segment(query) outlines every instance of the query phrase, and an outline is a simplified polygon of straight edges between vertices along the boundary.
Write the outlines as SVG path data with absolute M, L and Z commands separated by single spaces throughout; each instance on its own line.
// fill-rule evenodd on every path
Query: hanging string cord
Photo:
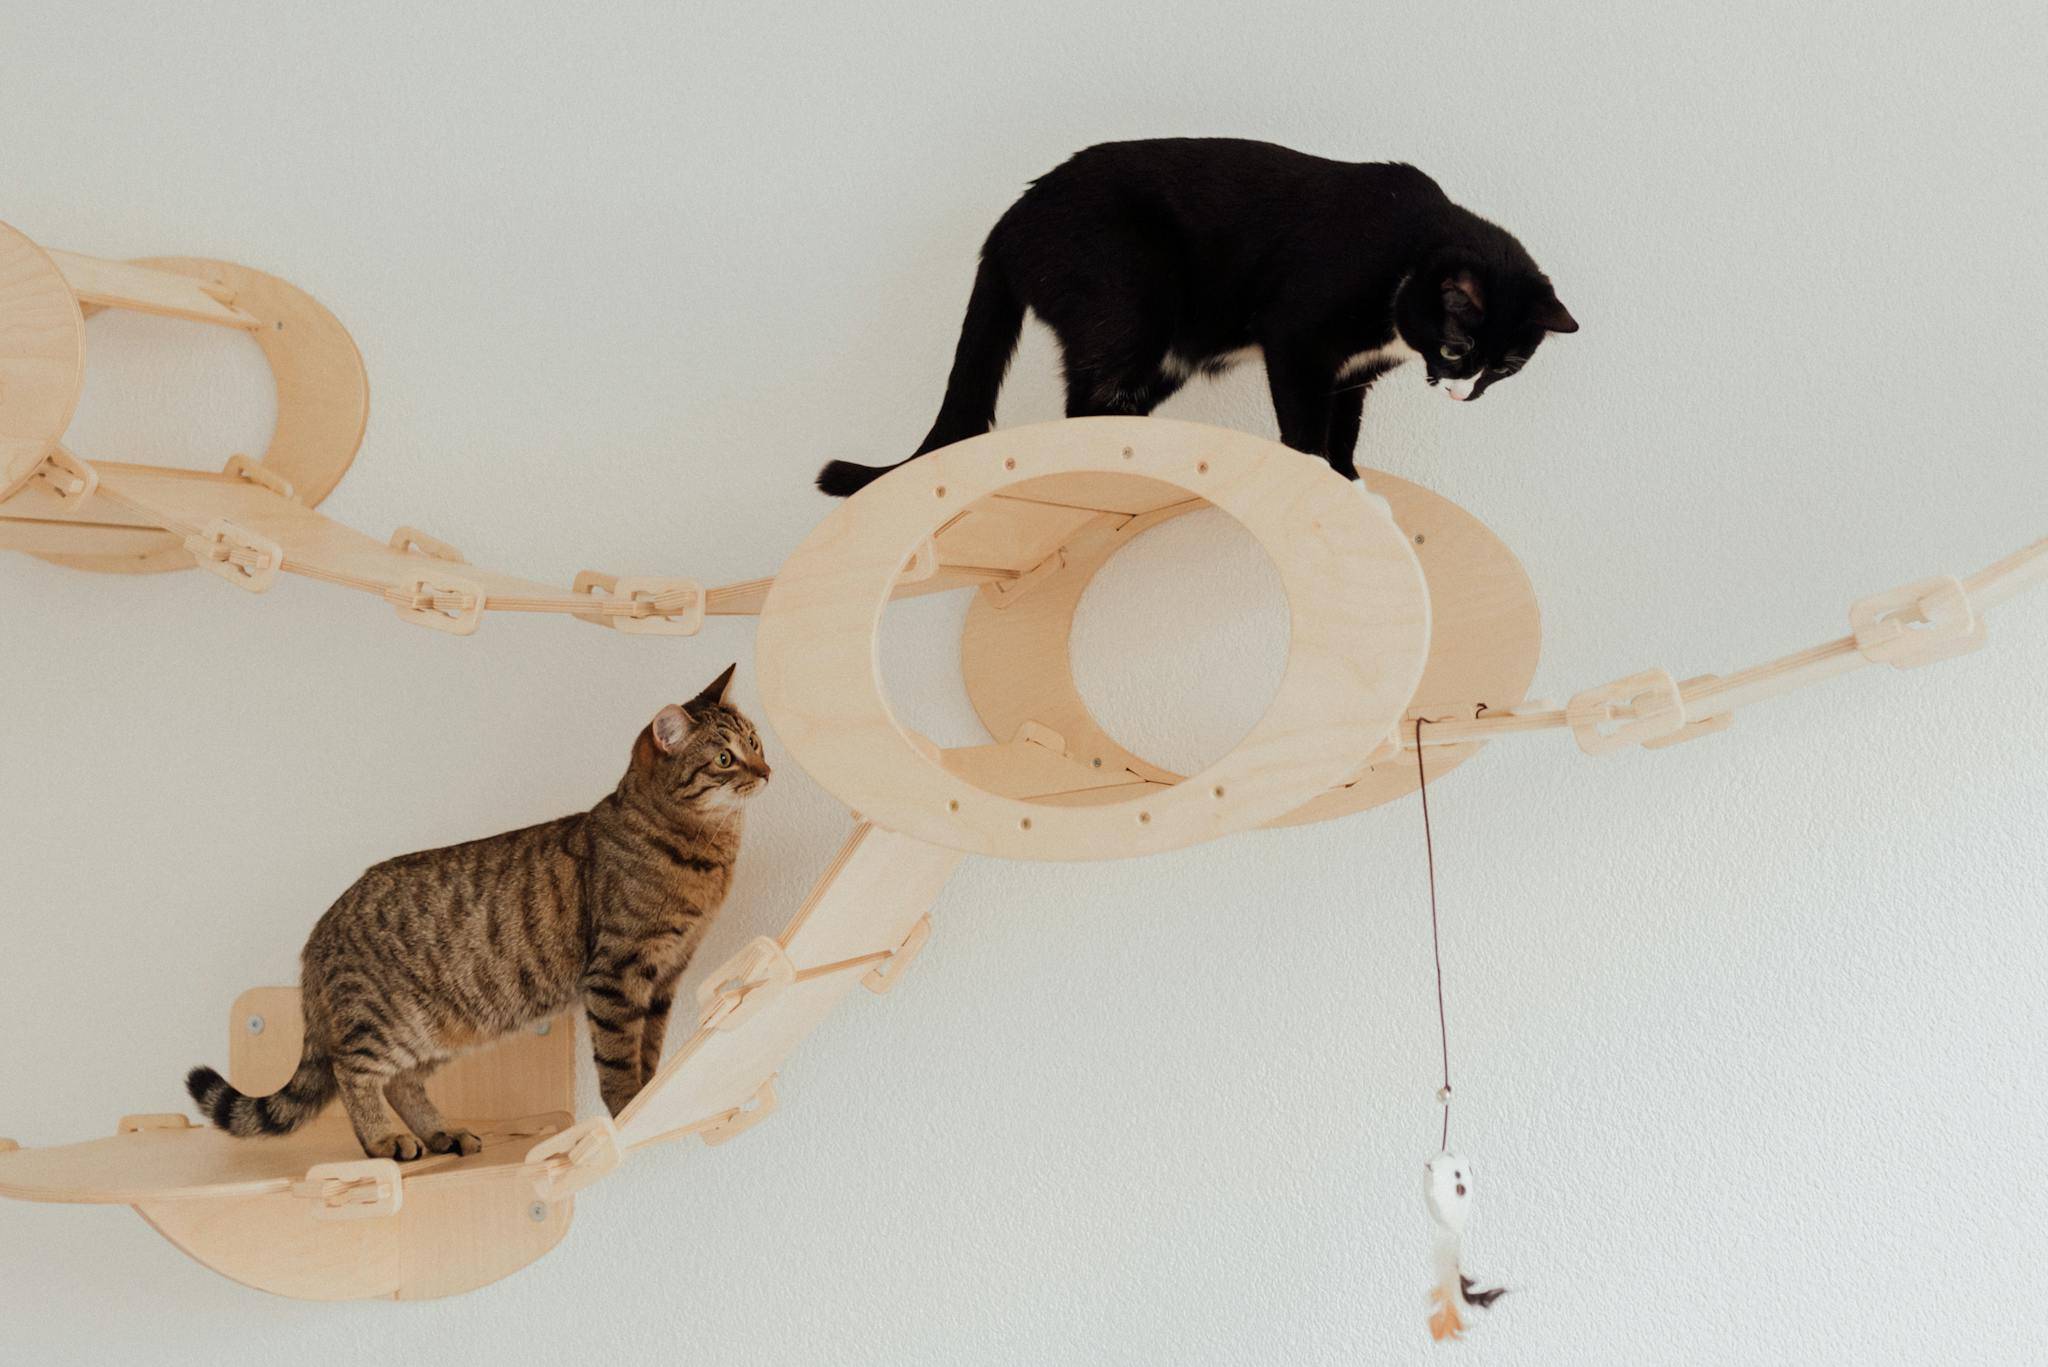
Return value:
M 1448 1150 L 1448 1125 L 1451 1096 L 1446 1015 L 1445 1011 L 1437 891 L 1423 746 L 1421 736 L 1424 719 L 1416 718 L 1415 737 L 1419 787 L 1423 818 L 1427 862 L 1433 950 L 1443 1078 L 1439 1099 L 1443 1109 L 1440 1150 Z

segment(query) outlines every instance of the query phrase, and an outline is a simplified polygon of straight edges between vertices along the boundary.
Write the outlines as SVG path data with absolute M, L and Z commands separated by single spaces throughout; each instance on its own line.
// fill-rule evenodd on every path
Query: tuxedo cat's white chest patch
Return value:
M 1341 382 L 1355 377 L 1368 371 L 1389 368 L 1419 357 L 1419 353 L 1397 335 L 1384 345 L 1354 354 L 1341 364 L 1336 377 Z

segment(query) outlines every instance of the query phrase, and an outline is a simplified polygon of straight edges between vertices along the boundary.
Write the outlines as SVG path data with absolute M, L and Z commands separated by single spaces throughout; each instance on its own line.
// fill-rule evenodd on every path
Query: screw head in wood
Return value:
M 545 1037 L 551 1033 L 552 1025 L 552 1021 L 544 1020 L 534 1025 L 532 1028 L 535 1035 Z
M 260 1015 L 251 1015 L 246 1022 L 247 1032 L 252 1035 L 260 1035 L 265 1029 L 265 1019 Z
M 542 1202 L 536 1201 L 531 1204 L 528 1209 L 529 1218 L 536 1223 L 544 1223 L 547 1217 L 547 1206 Z

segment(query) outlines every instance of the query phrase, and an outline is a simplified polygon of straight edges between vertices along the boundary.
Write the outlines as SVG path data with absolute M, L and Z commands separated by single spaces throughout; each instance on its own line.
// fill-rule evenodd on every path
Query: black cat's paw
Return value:
M 419 1140 L 409 1133 L 393 1132 L 363 1147 L 370 1158 L 389 1158 L 402 1163 L 417 1160 L 425 1153 Z
M 463 1156 L 473 1155 L 480 1152 L 483 1147 L 479 1138 L 471 1131 L 465 1129 L 453 1131 L 438 1131 L 426 1141 L 428 1150 L 437 1153 L 459 1152 Z

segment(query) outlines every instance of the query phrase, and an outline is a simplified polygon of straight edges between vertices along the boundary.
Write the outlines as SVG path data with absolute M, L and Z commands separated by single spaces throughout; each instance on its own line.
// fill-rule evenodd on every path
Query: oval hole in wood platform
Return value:
M 244 332 L 195 322 L 111 309 L 95 313 L 86 323 L 87 367 L 80 401 L 65 441 L 86 459 L 136 462 L 218 472 L 234 453 L 259 458 L 269 445 L 276 421 L 276 386 L 261 348 Z
M 1102 728 L 1129 750 L 1180 774 L 1197 773 L 1230 751 L 1266 713 L 1278 689 L 1289 649 L 1289 610 L 1277 570 L 1249 532 L 1227 513 L 1205 507 L 1143 532 L 1105 563 L 1085 590 L 1076 609 L 1070 641 L 1075 686 Z

